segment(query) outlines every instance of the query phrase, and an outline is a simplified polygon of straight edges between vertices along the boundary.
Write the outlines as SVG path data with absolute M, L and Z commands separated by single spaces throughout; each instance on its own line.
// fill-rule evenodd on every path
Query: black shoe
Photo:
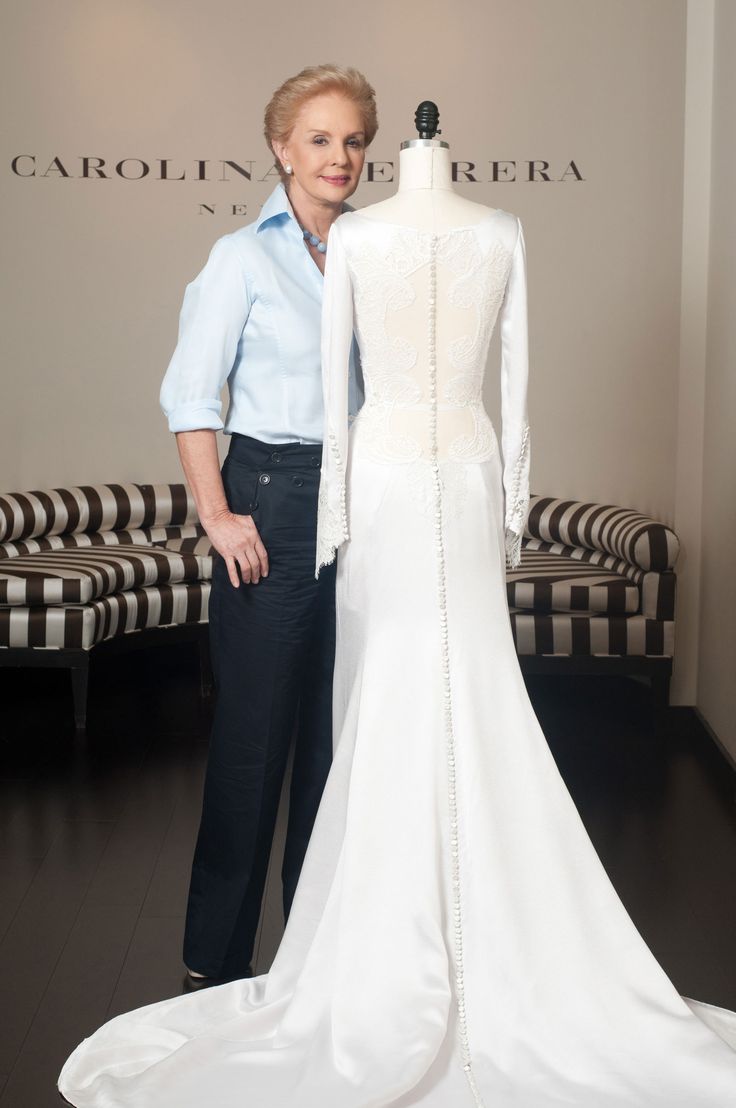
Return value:
M 195 975 L 187 967 L 183 984 L 185 992 L 190 992 L 197 991 L 201 989 L 231 982 L 237 980 L 249 978 L 253 977 L 253 967 L 249 965 L 244 973 L 231 975 L 224 975 L 220 977 L 212 977 Z

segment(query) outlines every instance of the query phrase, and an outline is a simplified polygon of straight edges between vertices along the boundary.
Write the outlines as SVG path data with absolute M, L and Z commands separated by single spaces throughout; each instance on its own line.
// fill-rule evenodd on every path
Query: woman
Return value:
M 374 91 L 355 69 L 324 65 L 305 69 L 276 90 L 265 112 L 265 134 L 282 176 L 256 221 L 217 241 L 203 270 L 187 289 L 181 315 L 179 340 L 161 389 L 161 399 L 201 521 L 219 557 L 215 559 L 209 617 L 217 702 L 207 767 L 201 824 L 193 863 L 183 957 L 190 977 L 200 982 L 248 976 L 287 754 L 295 723 L 297 732 L 283 872 L 283 913 L 288 914 L 331 758 L 331 686 L 334 655 L 334 574 L 315 582 L 313 572 L 323 416 L 319 341 L 325 247 L 330 227 L 359 183 L 366 150 L 377 130 Z M 223 429 L 232 439 L 221 474 L 215 433 Z M 224 426 L 220 416 L 220 392 L 227 379 L 231 398 Z

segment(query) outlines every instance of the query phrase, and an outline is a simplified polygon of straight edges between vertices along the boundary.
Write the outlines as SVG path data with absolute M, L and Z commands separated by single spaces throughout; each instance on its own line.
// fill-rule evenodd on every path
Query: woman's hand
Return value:
M 202 429 L 176 433 L 177 444 L 184 472 L 195 499 L 200 521 L 214 547 L 225 560 L 230 581 L 234 588 L 238 588 L 241 582 L 257 584 L 261 577 L 269 576 L 268 556 L 251 515 L 234 514 L 227 503 L 221 475 L 215 434 L 214 430 Z
M 258 583 L 261 577 L 267 577 L 269 570 L 267 552 L 252 517 L 248 515 L 237 515 L 228 510 L 223 510 L 214 517 L 201 521 L 212 544 L 225 561 L 230 581 L 234 588 L 240 587 L 241 579 L 245 583 Z

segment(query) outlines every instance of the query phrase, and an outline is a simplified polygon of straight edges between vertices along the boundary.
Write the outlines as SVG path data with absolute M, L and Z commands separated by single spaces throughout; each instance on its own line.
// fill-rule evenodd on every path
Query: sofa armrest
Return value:
M 647 572 L 643 575 L 640 585 L 641 597 L 641 614 L 648 619 L 674 621 L 675 617 L 676 583 L 676 575 L 669 570 L 663 573 Z
M 664 524 L 630 509 L 609 505 L 561 499 L 532 494 L 525 532 L 526 537 L 606 552 L 646 571 L 664 572 L 673 568 L 679 554 L 680 544 L 677 535 Z

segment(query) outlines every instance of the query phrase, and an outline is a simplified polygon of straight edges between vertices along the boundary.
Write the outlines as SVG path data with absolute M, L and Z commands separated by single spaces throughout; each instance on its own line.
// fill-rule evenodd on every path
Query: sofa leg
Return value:
M 84 735 L 86 731 L 89 672 L 89 655 L 85 652 L 81 658 L 71 667 L 75 727 L 77 735 Z

